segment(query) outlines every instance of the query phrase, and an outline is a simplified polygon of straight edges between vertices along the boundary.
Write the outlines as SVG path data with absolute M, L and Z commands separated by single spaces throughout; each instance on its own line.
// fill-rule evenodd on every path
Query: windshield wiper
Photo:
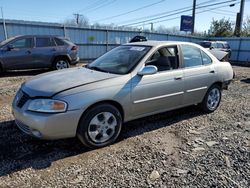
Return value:
M 100 68 L 96 66 L 88 66 L 87 64 L 86 68 L 93 70 L 96 70 L 97 71 L 109 73 L 109 72 Z

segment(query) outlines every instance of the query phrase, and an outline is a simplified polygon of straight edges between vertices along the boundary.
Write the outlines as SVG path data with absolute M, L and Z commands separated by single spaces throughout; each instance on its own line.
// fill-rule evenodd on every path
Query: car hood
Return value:
M 69 69 L 62 70 L 60 71 L 56 71 L 39 75 L 26 82 L 22 85 L 22 91 L 29 95 L 31 97 L 51 97 L 61 92 L 75 88 L 81 86 L 97 82 L 104 80 L 110 79 L 119 76 L 115 74 L 112 74 L 96 71 L 84 68 L 71 68 Z

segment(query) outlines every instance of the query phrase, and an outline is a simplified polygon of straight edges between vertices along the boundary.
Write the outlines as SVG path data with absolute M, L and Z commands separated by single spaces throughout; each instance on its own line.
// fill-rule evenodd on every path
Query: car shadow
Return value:
M 50 141 L 42 140 L 37 139 L 24 134 L 18 129 L 13 121 L 6 121 L 4 122 L 0 122 L 0 177 L 3 176 L 8 175 L 14 172 L 29 168 L 38 169 L 44 169 L 50 166 L 55 161 L 69 157 L 75 156 L 86 152 L 91 151 L 83 146 L 78 139 L 73 138 L 54 141 Z M 125 124 L 120 137 L 117 142 L 119 142 L 128 138 L 143 134 L 143 133 L 148 132 L 172 125 L 172 124 L 197 116 L 204 114 L 198 110 L 195 106 L 190 107 L 165 113 L 158 114 L 126 123 Z
M 30 70 L 10 71 L 4 72 L 0 74 L 0 77 L 10 77 L 25 76 L 33 76 L 47 72 L 51 71 L 49 70 L 51 69 L 42 69 L 36 70 L 38 69 L 34 69 Z
M 248 84 L 250 84 L 250 78 L 245 78 L 247 79 L 243 79 L 240 81 Z

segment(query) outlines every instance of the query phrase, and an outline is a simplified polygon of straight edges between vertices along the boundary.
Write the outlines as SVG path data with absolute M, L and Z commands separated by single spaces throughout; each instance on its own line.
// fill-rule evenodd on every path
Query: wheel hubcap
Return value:
M 57 70 L 68 68 L 68 65 L 66 61 L 62 60 L 61 60 L 57 62 L 56 65 Z
M 218 88 L 213 88 L 209 93 L 207 103 L 207 107 L 211 110 L 212 110 L 216 109 L 219 103 L 220 99 L 220 92 Z
M 102 143 L 107 141 L 112 137 L 113 137 L 115 133 L 115 129 L 117 125 L 117 120 L 115 116 L 112 113 L 108 112 L 102 112 L 93 117 L 89 124 L 88 130 L 88 134 L 91 140 L 95 142 L 96 143 Z

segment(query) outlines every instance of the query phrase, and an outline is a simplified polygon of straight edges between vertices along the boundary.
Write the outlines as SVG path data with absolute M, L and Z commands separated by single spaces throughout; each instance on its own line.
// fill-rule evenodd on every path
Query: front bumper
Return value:
M 41 113 L 32 112 L 25 110 L 26 105 L 25 105 L 21 108 L 18 107 L 13 104 L 12 106 L 13 108 L 13 113 L 17 127 L 25 133 L 29 135 L 37 137 L 43 139 L 51 139 L 49 140 L 57 139 L 75 137 L 79 119 L 80 119 L 81 115 L 81 111 L 79 110 L 72 111 L 68 111 L 64 113 L 53 114 Z

